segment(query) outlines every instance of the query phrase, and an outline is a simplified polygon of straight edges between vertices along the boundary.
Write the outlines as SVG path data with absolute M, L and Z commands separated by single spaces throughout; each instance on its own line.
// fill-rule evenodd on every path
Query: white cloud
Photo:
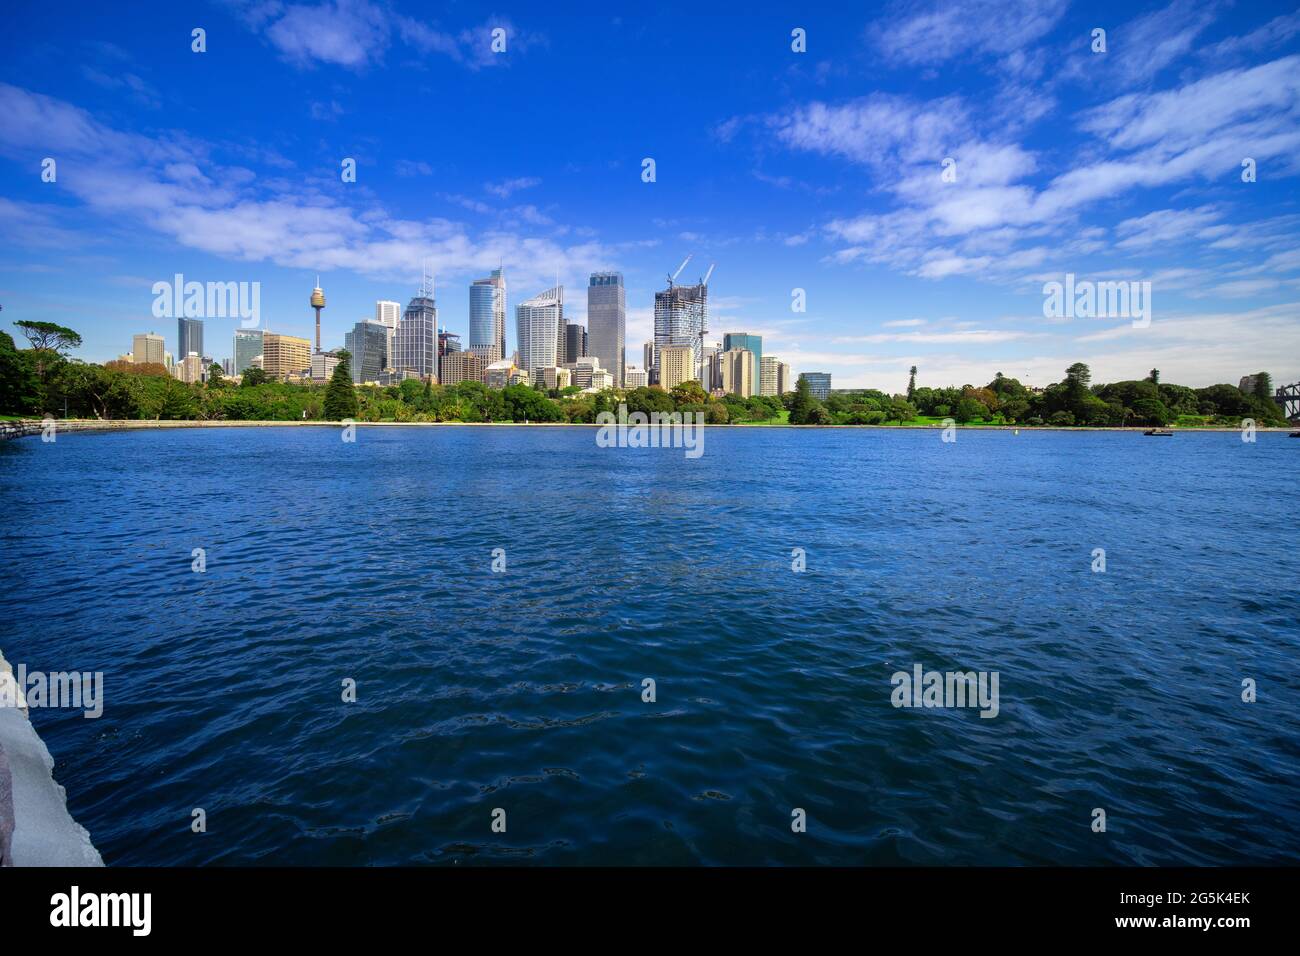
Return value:
M 270 21 L 265 30 L 265 36 L 289 62 L 303 67 L 316 61 L 355 69 L 365 66 L 372 60 L 381 60 L 389 42 L 389 26 L 386 12 L 381 8 L 364 0 L 328 0 L 316 6 L 293 4 L 284 7 L 282 15 Z
M 484 189 L 489 193 L 502 199 L 507 199 L 513 192 L 534 187 L 541 184 L 542 180 L 535 177 L 517 177 L 519 178 L 508 179 L 498 183 L 484 183 Z
M 216 164 L 209 145 L 169 134 L 157 140 L 113 130 L 83 110 L 59 100 L 0 83 L 0 152 L 13 156 L 27 155 L 36 148 L 58 154 L 60 194 L 81 201 L 78 218 L 90 213 L 118 225 L 141 226 L 182 246 L 231 260 L 323 271 L 342 269 L 377 278 L 407 280 L 424 258 L 442 275 L 481 274 L 504 260 L 512 265 L 512 276 L 525 285 L 552 280 L 556 272 L 578 275 L 617 260 L 617 250 L 591 239 L 567 245 L 556 240 L 554 227 L 539 237 L 498 226 L 471 235 L 463 223 L 439 218 L 416 220 L 398 218 L 359 193 L 355 205 L 343 201 L 338 194 L 295 181 L 280 190 L 249 178 L 246 171 Z M 39 235 L 49 236 L 55 207 L 10 205 L 0 210 L 11 222 L 45 224 Z M 535 211 L 513 217 L 513 225 L 539 218 Z
M 288 62 L 303 68 L 319 63 L 357 70 L 381 63 L 394 38 L 418 53 L 442 55 L 473 70 L 509 64 L 509 57 L 492 51 L 492 31 L 497 28 L 506 31 L 506 53 L 520 53 L 548 42 L 543 35 L 517 29 L 509 19 L 496 17 L 476 27 L 452 30 L 393 12 L 387 5 L 364 0 L 325 0 L 316 4 L 286 4 L 276 0 L 227 0 L 248 27 L 262 35 Z
M 1032 4 L 1009 0 L 934 0 L 872 25 L 868 30 L 878 51 L 889 61 L 901 64 L 941 63 L 971 56 L 1000 56 L 1019 53 L 1046 34 L 1059 22 L 1068 4 L 1068 0 L 1040 0 Z

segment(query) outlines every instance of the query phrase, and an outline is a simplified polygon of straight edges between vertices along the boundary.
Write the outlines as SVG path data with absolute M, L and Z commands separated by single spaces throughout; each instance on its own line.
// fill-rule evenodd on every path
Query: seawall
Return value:
M 130 430 L 247 428 L 281 428 L 321 427 L 341 429 L 343 422 L 318 420 L 283 421 L 231 420 L 53 420 L 57 435 L 72 432 L 100 432 Z M 840 429 L 866 431 L 930 431 L 944 429 L 941 423 L 905 425 L 792 425 L 781 423 L 746 422 L 742 423 L 706 424 L 701 427 L 713 429 L 822 431 Z M 368 422 L 358 420 L 353 423 L 359 428 L 598 428 L 603 426 L 592 423 L 546 422 Z M 1143 433 L 1149 426 L 1041 426 L 980 424 L 955 426 L 963 431 L 1087 432 L 1118 432 Z M 47 423 L 40 420 L 0 421 L 0 440 L 41 435 Z M 1168 426 L 1177 434 L 1241 432 L 1241 428 L 1230 426 L 1206 426 L 1186 427 Z M 1258 426 L 1256 432 L 1292 432 L 1295 426 Z
M 0 866 L 104 866 L 103 862 L 87 831 L 73 820 L 66 806 L 66 791 L 53 778 L 54 760 L 33 727 L 10 666 L 0 653 Z

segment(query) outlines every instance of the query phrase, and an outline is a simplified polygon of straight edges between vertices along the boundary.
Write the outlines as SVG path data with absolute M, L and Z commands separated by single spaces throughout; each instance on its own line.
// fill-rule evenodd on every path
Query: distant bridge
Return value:
M 1274 399 L 1283 409 L 1286 416 L 1293 422 L 1300 422 L 1300 383 L 1277 387 Z

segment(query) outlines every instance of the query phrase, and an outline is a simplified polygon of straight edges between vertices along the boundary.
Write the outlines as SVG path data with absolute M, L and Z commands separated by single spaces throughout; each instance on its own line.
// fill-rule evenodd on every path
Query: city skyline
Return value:
M 585 285 L 591 272 L 622 272 L 628 301 L 625 344 L 653 337 L 653 297 L 683 255 L 724 264 L 709 305 L 713 330 L 747 329 L 797 368 L 830 370 L 840 386 L 902 391 L 912 364 L 934 382 L 971 382 L 991 366 L 1041 387 L 1079 358 L 1108 380 L 1140 377 L 1152 366 L 1196 386 L 1232 381 L 1270 362 L 1279 381 L 1300 379 L 1300 243 L 1295 237 L 1300 105 L 1300 14 L 1278 2 L 1227 15 L 1221 6 L 1046 3 L 1005 36 L 983 31 L 1007 6 L 991 0 L 969 17 L 946 0 L 852 16 L 759 9 L 745 24 L 705 17 L 681 34 L 668 7 L 641 20 L 496 19 L 510 40 L 502 55 L 487 51 L 488 23 L 430 26 L 413 5 L 354 2 L 303 6 L 295 18 L 232 1 L 204 14 L 208 51 L 192 53 L 189 20 L 163 6 L 128 31 L 106 11 L 80 11 L 81 33 L 33 49 L 31 12 L 16 13 L 0 78 L 0 215 L 7 237 L 0 296 L 10 316 L 62 322 L 84 330 L 83 359 L 111 361 L 136 332 L 168 332 L 149 318 L 150 284 L 179 272 L 203 281 L 261 282 L 263 329 L 314 339 L 314 317 L 302 298 L 318 274 L 331 299 L 322 317 L 322 340 L 336 343 L 381 300 L 415 288 L 425 259 L 443 284 L 439 309 L 464 333 L 470 283 L 504 264 L 516 289 Z M 1044 317 L 1043 283 L 1069 275 L 1151 282 L 1155 317 L 1148 329 L 1106 319 Z M 655 77 L 633 112 L 619 108 L 634 87 L 621 76 L 593 88 L 587 71 L 608 54 L 581 41 L 590 26 L 630 67 Z M 458 149 L 429 159 L 406 132 L 411 110 L 427 110 L 434 136 L 454 134 Z M 500 136 L 541 136 L 559 114 L 563 132 L 551 150 L 501 151 Z M 669 50 L 705 64 L 691 80 L 653 68 Z M 591 326 L 583 296 L 571 296 L 564 317 Z M 207 326 L 208 343 L 230 341 L 236 322 Z M 1099 25 L 1109 32 L 1104 54 L 1089 49 Z M 807 31 L 806 54 L 792 50 L 793 28 Z M 57 180 L 42 181 L 42 159 L 57 160 Z M 356 181 L 339 176 L 352 159 Z

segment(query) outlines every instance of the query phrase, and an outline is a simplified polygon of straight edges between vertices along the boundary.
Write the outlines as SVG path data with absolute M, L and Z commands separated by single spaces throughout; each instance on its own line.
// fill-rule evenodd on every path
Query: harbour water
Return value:
M 350 445 L 333 428 L 185 429 L 21 439 L 0 445 L 0 650 L 32 671 L 103 672 L 103 716 L 34 707 L 30 717 L 54 756 L 72 811 L 109 864 L 1252 864 L 1292 862 L 1300 845 L 1300 619 L 1292 496 L 1300 446 L 1283 434 L 1183 433 L 1157 443 L 1134 433 L 961 431 L 953 444 L 931 430 L 709 429 L 699 459 L 672 448 L 598 448 L 592 428 L 360 428 Z M 997 717 L 968 708 L 894 708 L 890 675 L 922 668 L 998 673 Z M 807 833 L 792 832 L 794 809 L 806 811 Z M 195 809 L 206 812 L 206 833 L 191 832 Z M 492 832 L 495 809 L 505 810 L 506 833 Z M 1094 832 L 1094 809 L 1106 810 L 1106 833 Z

